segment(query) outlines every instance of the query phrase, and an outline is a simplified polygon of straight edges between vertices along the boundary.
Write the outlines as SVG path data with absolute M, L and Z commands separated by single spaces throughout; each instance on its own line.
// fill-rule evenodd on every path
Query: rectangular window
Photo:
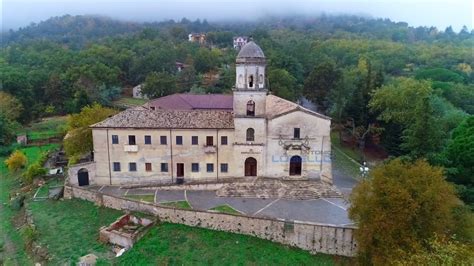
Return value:
M 221 172 L 223 173 L 227 173 L 228 171 L 228 164 L 226 163 L 222 163 L 221 166 Z
M 116 172 L 120 172 L 121 170 L 120 162 L 114 162 L 113 165 L 113 171 Z
M 145 168 L 146 172 L 151 172 L 152 170 L 152 164 L 150 163 L 145 163 Z
M 199 163 L 192 163 L 192 172 L 199 172 Z
M 183 137 L 181 136 L 176 136 L 176 145 L 183 145 Z
M 167 136 L 160 136 L 160 144 L 163 145 L 167 145 Z
M 161 163 L 161 172 L 168 172 L 168 163 Z
M 228 140 L 227 137 L 228 136 L 221 136 L 221 145 L 227 145 Z
M 131 145 L 136 145 L 136 140 L 135 135 L 129 135 L 128 138 L 128 144 Z
M 137 171 L 137 166 L 135 162 L 130 162 L 129 165 L 129 170 L 130 172 L 134 172 Z
M 118 135 L 112 135 L 112 144 L 119 144 L 119 140 Z
M 214 170 L 214 165 L 211 163 L 206 165 L 208 166 L 205 168 L 207 168 L 207 172 L 213 172 Z
M 151 140 L 151 136 L 150 135 L 146 135 L 145 134 L 144 139 L 145 144 L 152 144 Z
M 198 145 L 198 136 L 192 136 L 192 145 Z
M 300 128 L 294 128 L 294 139 L 300 139 Z
M 206 139 L 206 146 L 213 146 L 213 136 L 207 136 Z

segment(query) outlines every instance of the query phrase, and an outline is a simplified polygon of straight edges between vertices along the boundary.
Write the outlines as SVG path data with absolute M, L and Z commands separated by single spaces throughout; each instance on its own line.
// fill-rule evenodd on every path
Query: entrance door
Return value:
M 89 185 L 89 181 L 88 170 L 84 168 L 83 168 L 78 171 L 78 182 L 79 186 L 87 186 Z
M 245 160 L 245 176 L 256 176 L 257 174 L 257 162 L 255 158 L 251 157 L 250 157 Z
M 290 160 L 290 166 L 289 175 L 292 176 L 297 175 L 301 175 L 302 165 L 302 159 L 300 156 L 294 155 L 296 156 L 292 156 Z
M 184 177 L 184 164 L 182 163 L 177 163 L 177 177 Z

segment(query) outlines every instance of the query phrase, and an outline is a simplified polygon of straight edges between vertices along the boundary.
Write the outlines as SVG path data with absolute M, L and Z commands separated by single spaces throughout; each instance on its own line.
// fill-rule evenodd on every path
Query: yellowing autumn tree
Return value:
M 426 243 L 435 236 L 449 236 L 453 231 L 455 224 L 453 213 L 454 208 L 461 204 L 452 185 L 445 181 L 442 168 L 429 165 L 425 160 L 419 160 L 413 163 L 395 159 L 372 170 L 368 179 L 361 181 L 354 189 L 350 198 L 351 206 L 349 210 L 349 217 L 357 223 L 359 229 L 355 231 L 355 237 L 358 243 L 358 251 L 362 264 L 387 265 L 396 260 L 400 261 L 400 258 L 407 258 L 429 248 Z
M 118 112 L 114 109 L 103 107 L 97 103 L 93 105 L 84 107 L 79 114 L 73 114 L 68 117 L 68 132 L 65 138 L 64 143 L 64 147 L 66 152 L 69 156 L 76 157 L 80 156 L 92 150 L 92 130 L 88 127 L 91 125 L 101 121 Z

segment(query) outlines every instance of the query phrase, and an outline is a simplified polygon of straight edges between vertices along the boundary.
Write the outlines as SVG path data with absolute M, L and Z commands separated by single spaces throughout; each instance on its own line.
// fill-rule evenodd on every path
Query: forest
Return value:
M 143 92 L 152 98 L 180 92 L 205 93 L 231 93 L 234 80 L 234 63 L 237 52 L 232 46 L 233 36 L 250 36 L 261 46 L 267 58 L 267 83 L 271 93 L 295 102 L 304 97 L 314 103 L 319 111 L 332 117 L 334 130 L 339 132 L 341 140 L 362 151 L 369 147 L 375 147 L 389 156 L 404 158 L 408 160 L 424 158 L 432 164 L 444 166 L 449 181 L 454 183 L 462 200 L 474 207 L 474 57 L 472 52 L 474 33 L 465 27 L 456 33 L 452 28 L 414 27 L 402 22 L 345 15 L 333 16 L 325 15 L 310 17 L 269 17 L 251 22 L 215 22 L 182 20 L 151 23 L 124 22 L 104 17 L 68 15 L 54 18 L 16 30 L 2 33 L 2 49 L 0 53 L 0 146 L 7 147 L 14 141 L 15 129 L 43 117 L 77 113 L 85 106 L 97 103 L 106 106 L 126 94 L 127 89 L 143 83 Z M 204 45 L 188 42 L 188 33 L 206 33 L 207 41 Z M 184 70 L 178 71 L 175 62 L 184 64 Z

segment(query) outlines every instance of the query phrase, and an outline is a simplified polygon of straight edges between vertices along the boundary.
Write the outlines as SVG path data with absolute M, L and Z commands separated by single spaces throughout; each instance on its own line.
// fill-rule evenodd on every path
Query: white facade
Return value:
M 133 98 L 146 99 L 148 99 L 148 97 L 142 93 L 142 84 L 135 86 L 132 90 Z
M 245 36 L 238 36 L 233 38 L 233 48 L 236 49 L 240 49 L 248 43 L 249 38 Z

